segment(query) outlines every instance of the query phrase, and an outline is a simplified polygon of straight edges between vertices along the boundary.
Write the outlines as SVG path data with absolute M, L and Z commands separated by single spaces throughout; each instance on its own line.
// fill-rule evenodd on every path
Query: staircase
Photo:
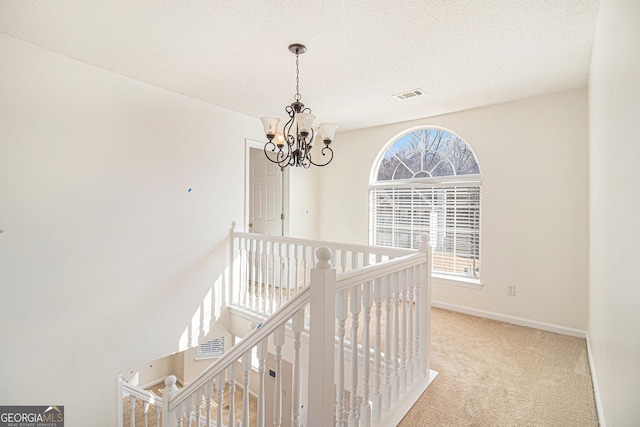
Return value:
M 163 402 L 163 394 L 166 384 L 162 382 L 145 389 L 135 386 L 121 380 L 120 385 L 123 397 L 122 404 L 122 426 L 162 427 L 161 417 Z M 222 418 L 225 420 L 229 419 L 230 400 L 231 392 L 230 394 L 231 383 L 227 382 L 224 392 L 224 399 L 220 407 L 214 404 L 211 408 L 211 418 L 216 419 L 218 410 L 222 410 Z M 250 396 L 249 403 L 250 425 L 256 426 L 256 400 L 254 396 Z M 235 402 L 242 400 L 244 390 L 237 386 L 234 395 Z M 206 426 L 203 408 L 205 407 L 204 400 L 201 405 L 201 411 L 199 418 L 201 426 Z M 197 426 L 195 412 L 190 414 L 190 421 L 185 425 L 190 425 Z M 240 419 L 242 408 L 236 407 L 235 419 Z
M 236 232 L 234 223 L 229 236 L 229 273 L 223 303 L 231 318 L 252 319 L 257 326 L 181 391 L 175 385 L 175 377 L 168 377 L 162 400 L 162 426 L 274 426 L 278 427 L 323 426 L 373 427 L 397 425 L 437 374 L 429 369 L 431 253 L 427 236 L 422 236 L 420 249 L 415 250 L 334 243 Z M 255 414 L 250 414 L 249 391 L 254 388 L 257 401 Z M 230 408 L 223 417 L 223 411 L 212 412 L 212 406 L 221 407 L 225 399 Z M 257 359 L 257 373 L 252 372 L 252 353 Z M 235 397 L 237 387 L 243 390 L 241 401 Z M 290 378 L 283 369 L 284 365 L 290 366 Z

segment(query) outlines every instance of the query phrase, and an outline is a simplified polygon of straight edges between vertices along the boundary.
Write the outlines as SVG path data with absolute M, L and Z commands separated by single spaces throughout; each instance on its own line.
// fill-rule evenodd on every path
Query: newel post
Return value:
M 165 389 L 163 393 L 162 408 L 163 427 L 177 427 L 177 419 L 175 415 L 175 411 L 169 411 L 169 402 L 179 394 L 179 390 L 176 385 L 177 378 L 173 375 L 169 375 L 165 380 Z
M 331 264 L 332 253 L 330 249 L 323 247 L 316 250 L 317 262 L 311 272 L 311 277 L 309 355 L 309 389 L 308 394 L 309 398 L 308 427 L 322 427 L 334 425 L 334 389 L 335 321 L 336 271 Z
M 432 249 L 430 243 L 430 237 L 427 233 L 420 236 L 421 242 L 418 251 L 424 253 L 426 257 L 426 263 L 422 264 L 420 268 L 419 299 L 419 323 L 420 327 L 419 334 L 419 340 L 420 346 L 419 351 L 420 359 L 419 361 L 421 374 L 428 377 L 430 368 L 430 348 L 431 326 L 431 300 L 432 278 Z

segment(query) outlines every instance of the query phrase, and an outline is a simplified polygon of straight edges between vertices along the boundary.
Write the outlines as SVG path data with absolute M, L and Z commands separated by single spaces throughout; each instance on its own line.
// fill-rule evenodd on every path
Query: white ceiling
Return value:
M 295 91 L 295 58 L 286 47 L 295 42 L 306 44 L 308 51 L 300 57 L 300 92 L 304 103 L 322 120 L 336 122 L 342 131 L 419 118 L 586 86 L 597 18 L 598 0 L 331 0 L 318 1 L 246 0 L 118 0 L 0 0 L 0 31 L 83 62 L 251 116 L 284 115 L 284 106 L 292 102 Z M 428 95 L 401 101 L 391 95 L 420 87 Z

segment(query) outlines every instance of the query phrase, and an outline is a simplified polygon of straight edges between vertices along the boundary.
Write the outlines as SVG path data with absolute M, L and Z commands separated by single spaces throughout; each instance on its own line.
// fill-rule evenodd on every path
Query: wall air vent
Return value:
M 409 91 L 393 95 L 394 98 L 401 100 L 403 100 L 419 96 L 425 95 L 424 91 L 420 89 L 415 89 Z

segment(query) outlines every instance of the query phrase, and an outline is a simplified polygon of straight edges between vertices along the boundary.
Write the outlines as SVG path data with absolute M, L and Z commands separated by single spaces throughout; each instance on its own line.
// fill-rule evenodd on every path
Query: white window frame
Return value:
M 401 191 L 410 192 L 414 187 L 418 192 L 420 188 L 435 189 L 471 187 L 477 187 L 480 206 L 478 208 L 479 216 L 481 211 L 482 179 L 480 174 L 427 177 L 410 179 L 399 179 L 378 181 L 378 172 L 386 153 L 399 141 L 407 135 L 417 131 L 433 129 L 444 131 L 459 137 L 455 132 L 435 126 L 421 126 L 403 131 L 390 140 L 380 151 L 374 163 L 371 171 L 369 191 L 369 238 L 370 244 L 377 244 L 376 238 L 376 220 L 374 210 L 374 194 L 381 189 L 397 189 Z M 438 271 L 434 265 L 433 277 L 436 283 L 446 284 L 474 288 L 481 288 L 480 271 L 476 274 L 468 272 L 464 275 L 451 272 Z M 478 245 L 478 260 L 481 260 L 480 251 L 481 238 L 480 227 L 480 220 L 478 215 L 477 221 Z M 413 234 L 413 224 L 407 232 Z M 435 237 L 430 232 L 433 247 Z M 470 150 L 471 148 L 465 140 L 460 138 L 466 145 Z M 409 223 L 414 224 L 412 216 Z

